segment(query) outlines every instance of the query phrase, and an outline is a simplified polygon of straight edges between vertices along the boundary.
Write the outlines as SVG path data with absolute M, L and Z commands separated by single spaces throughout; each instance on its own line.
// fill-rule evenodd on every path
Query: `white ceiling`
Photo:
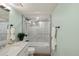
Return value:
M 12 7 L 22 14 L 26 17 L 35 21 L 35 19 L 36 21 L 38 16 L 39 18 L 39 20 L 45 20 L 49 18 L 50 16 L 50 14 L 52 14 L 54 10 L 57 5 L 56 3 L 7 3 L 8 6 Z
M 29 15 L 50 15 L 53 11 L 57 4 L 53 3 L 12 3 L 8 4 L 10 5 L 20 12 L 24 15 L 26 16 Z

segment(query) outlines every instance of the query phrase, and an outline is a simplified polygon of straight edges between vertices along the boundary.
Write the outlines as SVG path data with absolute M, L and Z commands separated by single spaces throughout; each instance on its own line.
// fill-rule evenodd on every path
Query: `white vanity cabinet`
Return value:
M 27 52 L 28 47 L 26 46 L 27 44 L 27 42 L 16 42 L 16 43 L 9 45 L 5 45 L 7 46 L 1 49 L 0 50 L 0 56 L 27 56 L 28 54 L 28 50 Z

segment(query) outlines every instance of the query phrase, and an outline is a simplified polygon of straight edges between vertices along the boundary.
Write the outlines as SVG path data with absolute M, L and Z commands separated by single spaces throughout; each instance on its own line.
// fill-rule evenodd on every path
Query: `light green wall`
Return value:
M 9 16 L 9 24 L 13 24 L 16 29 L 16 35 L 21 32 L 22 32 L 22 15 L 14 9 L 11 9 Z
M 63 56 L 62 55 L 68 56 L 72 55 L 70 56 L 74 55 L 78 55 L 79 57 L 79 4 L 58 4 L 58 5 L 52 14 L 52 18 L 53 26 L 60 26 L 60 29 L 58 30 L 57 43 L 57 49 L 55 55 L 59 56 L 59 55 Z

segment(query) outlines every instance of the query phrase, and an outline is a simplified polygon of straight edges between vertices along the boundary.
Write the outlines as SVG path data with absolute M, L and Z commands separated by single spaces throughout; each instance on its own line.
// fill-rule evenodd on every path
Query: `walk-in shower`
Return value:
M 50 28 L 51 24 L 51 20 L 50 15 L 36 15 L 32 16 L 34 15 L 29 15 L 28 17 L 28 14 L 26 19 L 23 19 L 23 32 L 27 34 L 27 36 L 26 40 L 27 40 L 31 43 L 28 43 L 35 47 L 36 50 L 35 53 L 43 54 L 47 54 L 50 55 L 50 42 L 51 30 L 51 26 Z

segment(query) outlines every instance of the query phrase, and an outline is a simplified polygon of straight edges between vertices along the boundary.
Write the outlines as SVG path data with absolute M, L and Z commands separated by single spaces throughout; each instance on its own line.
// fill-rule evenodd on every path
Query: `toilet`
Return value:
M 28 56 L 33 56 L 34 52 L 35 52 L 35 48 L 33 47 L 28 47 Z

